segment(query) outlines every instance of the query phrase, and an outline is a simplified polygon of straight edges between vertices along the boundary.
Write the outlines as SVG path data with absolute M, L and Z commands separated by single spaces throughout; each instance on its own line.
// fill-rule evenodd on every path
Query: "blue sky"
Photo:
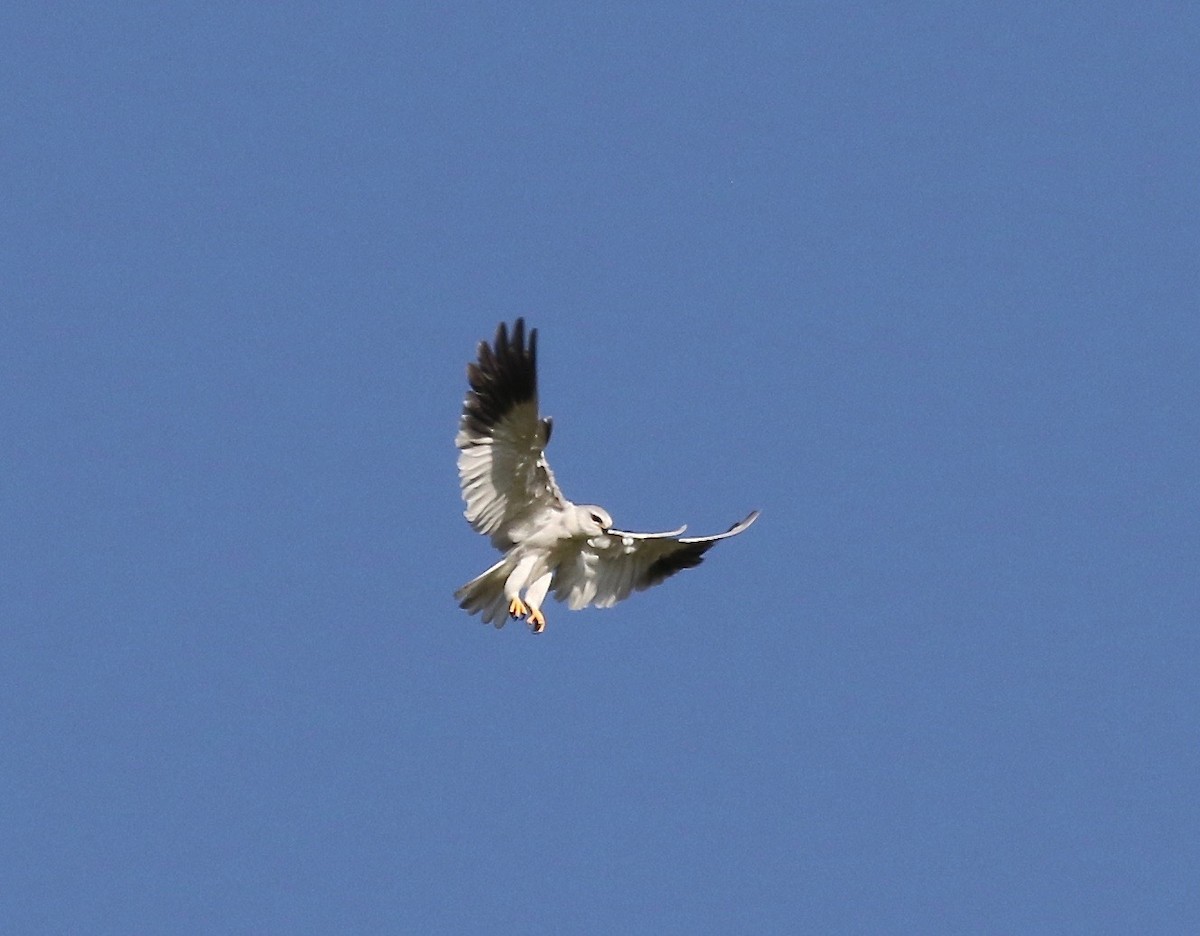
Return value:
M 9 4 L 0 15 L 0 263 L 6 316 L 0 348 L 0 748 L 0 931 L 16 933 L 1188 933 L 1200 926 L 1199 684 L 1200 250 L 1196 101 L 1199 17 L 1184 3 L 1002 4 L 125 4 Z M 520 314 L 541 331 L 541 401 L 557 426 L 549 455 L 568 497 L 604 504 L 625 528 L 717 531 L 755 507 L 763 519 L 696 569 L 605 612 L 548 605 L 546 633 L 486 628 L 456 609 L 451 592 L 494 560 L 460 515 L 452 441 L 474 345 Z

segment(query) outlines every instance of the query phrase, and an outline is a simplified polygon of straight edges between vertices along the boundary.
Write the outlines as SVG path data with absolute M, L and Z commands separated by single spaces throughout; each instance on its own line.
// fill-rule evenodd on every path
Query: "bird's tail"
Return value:
M 509 558 L 505 557 L 480 575 L 460 587 L 455 593 L 455 597 L 459 602 L 460 607 L 472 614 L 479 613 L 484 623 L 493 623 L 495 627 L 500 628 L 506 623 L 508 615 L 508 604 L 504 592 L 504 585 L 513 567 Z

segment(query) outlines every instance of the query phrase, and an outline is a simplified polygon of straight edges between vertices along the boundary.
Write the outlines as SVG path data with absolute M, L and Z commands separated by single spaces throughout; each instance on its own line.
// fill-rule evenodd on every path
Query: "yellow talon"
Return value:
M 540 609 L 533 609 L 529 614 L 527 621 L 531 628 L 533 634 L 537 634 L 542 632 L 545 628 L 546 620 Z
M 509 607 L 509 613 L 512 618 L 519 618 L 529 613 L 529 608 L 523 603 L 519 597 L 513 597 L 510 602 Z

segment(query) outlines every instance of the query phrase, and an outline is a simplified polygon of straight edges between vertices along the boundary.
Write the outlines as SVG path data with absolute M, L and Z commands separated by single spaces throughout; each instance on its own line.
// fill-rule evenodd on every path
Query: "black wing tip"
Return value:
M 680 571 L 696 567 L 703 562 L 705 554 L 715 543 L 709 542 L 688 544 L 658 559 L 648 567 L 639 585 L 642 589 L 654 586 Z
M 678 572 L 698 566 L 704 561 L 705 554 L 722 539 L 732 534 L 741 533 L 756 521 L 761 512 L 755 508 L 743 519 L 731 525 L 727 531 L 715 538 L 707 538 L 692 542 L 681 541 L 681 548 L 661 557 L 649 566 L 639 584 L 639 588 L 644 589 L 658 584 Z
M 492 346 L 481 340 L 477 353 L 477 361 L 467 364 L 467 376 L 470 390 L 464 403 L 463 416 L 469 430 L 484 435 L 514 407 L 537 398 L 537 380 L 536 357 L 537 329 L 531 329 L 527 337 L 524 317 L 517 317 L 510 331 L 506 322 L 499 323 Z
M 753 509 L 746 517 L 739 521 L 732 524 L 727 532 L 731 532 L 735 530 L 742 531 L 750 527 L 758 519 L 761 514 L 760 509 Z

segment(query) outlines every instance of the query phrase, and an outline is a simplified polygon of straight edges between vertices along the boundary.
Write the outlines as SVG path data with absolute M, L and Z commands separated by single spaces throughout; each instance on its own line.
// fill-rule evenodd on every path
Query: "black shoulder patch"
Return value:
M 505 323 L 500 323 L 492 347 L 482 341 L 479 346 L 477 362 L 468 363 L 467 373 L 470 390 L 464 403 L 463 416 L 466 427 L 478 435 L 488 435 L 495 424 L 514 407 L 537 397 L 537 380 L 536 359 L 537 329 L 530 330 L 527 344 L 524 319 L 518 317 L 510 334 Z

